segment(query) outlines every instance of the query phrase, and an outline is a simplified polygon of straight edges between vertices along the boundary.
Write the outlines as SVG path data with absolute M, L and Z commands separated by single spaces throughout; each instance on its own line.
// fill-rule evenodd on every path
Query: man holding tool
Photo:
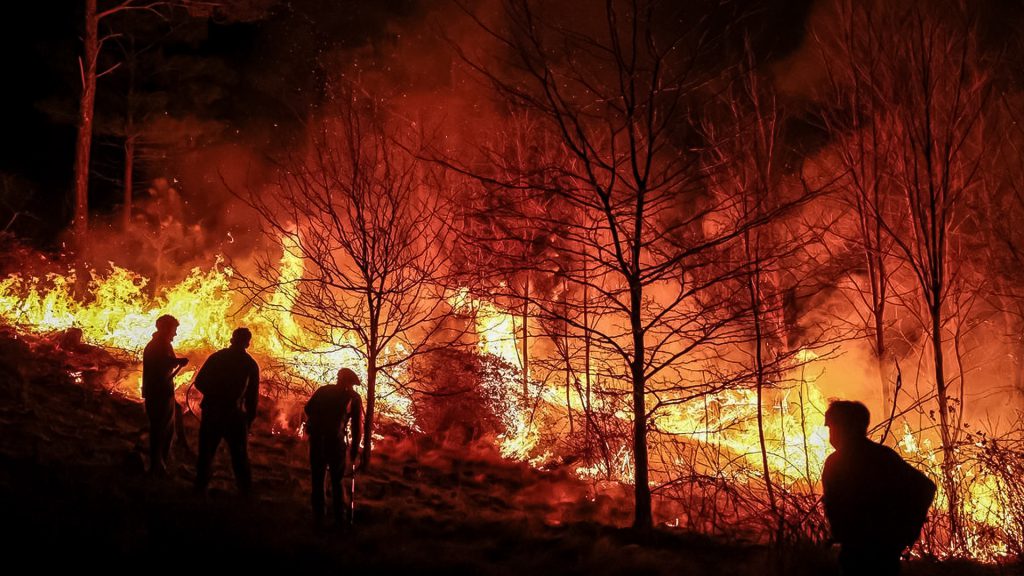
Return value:
M 349 368 L 341 368 L 337 375 L 337 384 L 325 385 L 316 390 L 305 406 L 306 428 L 310 449 L 310 464 L 312 475 L 312 505 L 315 524 L 319 527 L 324 526 L 325 508 L 325 475 L 329 470 L 331 481 L 332 505 L 336 527 L 352 523 L 354 510 L 355 466 L 361 438 L 362 418 L 362 399 L 354 389 L 360 382 L 358 376 Z M 348 468 L 351 473 L 347 510 L 342 485 L 345 468 L 346 451 L 350 462 Z M 346 430 L 351 430 L 350 443 L 346 446 Z
M 176 357 L 172 345 L 179 323 L 176 318 L 170 315 L 162 315 L 156 321 L 156 331 L 144 350 L 143 359 L 142 396 L 149 421 L 150 441 L 150 474 L 163 476 L 167 474 L 166 465 L 174 432 L 174 417 L 176 408 L 174 378 L 178 371 L 189 362 L 187 358 Z

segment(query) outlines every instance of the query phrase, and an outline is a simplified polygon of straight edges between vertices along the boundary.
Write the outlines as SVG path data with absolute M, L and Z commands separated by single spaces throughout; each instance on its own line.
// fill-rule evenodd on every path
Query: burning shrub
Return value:
M 420 395 L 413 408 L 418 426 L 422 431 L 444 443 L 460 445 L 488 438 L 493 439 L 510 428 L 510 423 L 505 421 L 510 407 L 515 404 L 513 379 L 507 386 L 501 386 L 505 376 L 515 371 L 497 356 L 452 347 L 432 351 L 415 358 L 409 371 L 413 376 L 411 385 Z
M 966 488 L 971 497 L 971 520 L 977 523 L 976 544 L 986 545 L 987 549 L 998 549 L 1005 545 L 1005 555 L 1024 559 L 1024 486 L 1020 483 L 1024 475 L 1024 441 L 1019 432 L 1022 428 L 1018 427 L 1017 432 L 998 439 L 990 439 L 984 434 L 973 434 L 969 437 L 976 442 L 970 446 L 978 452 L 974 457 L 977 471 L 971 470 L 969 477 L 971 481 Z

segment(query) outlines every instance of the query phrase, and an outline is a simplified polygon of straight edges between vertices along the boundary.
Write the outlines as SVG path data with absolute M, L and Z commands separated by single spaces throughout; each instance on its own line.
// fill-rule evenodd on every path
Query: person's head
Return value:
M 360 381 L 355 372 L 348 368 L 341 368 L 337 374 L 337 384 L 342 387 L 350 389 L 360 384 Z
M 830 436 L 830 443 L 838 450 L 852 442 L 866 437 L 870 418 L 869 411 L 865 405 L 856 401 L 837 400 L 831 402 L 825 413 L 825 425 L 829 428 Z
M 179 323 L 177 319 L 173 316 L 165 314 L 159 317 L 155 323 L 158 334 L 170 341 L 175 337 Z
M 252 337 L 252 333 L 248 328 L 240 327 L 233 331 L 230 342 L 231 347 L 240 348 L 245 349 L 249 347 Z

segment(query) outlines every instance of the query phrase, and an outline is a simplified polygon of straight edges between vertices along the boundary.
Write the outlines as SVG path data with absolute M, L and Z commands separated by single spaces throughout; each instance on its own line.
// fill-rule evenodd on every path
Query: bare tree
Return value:
M 943 473 L 948 502 L 952 544 L 957 551 L 964 546 L 959 483 L 956 478 L 957 460 L 955 449 L 959 434 L 956 424 L 963 397 L 954 406 L 950 400 L 945 344 L 949 323 L 958 324 L 961 320 L 948 305 L 960 271 L 950 244 L 965 216 L 963 200 L 979 183 L 982 154 L 980 132 L 982 115 L 988 94 L 984 72 L 976 67 L 973 25 L 966 14 L 958 15 L 965 19 L 950 31 L 928 19 L 919 3 L 903 17 L 909 26 L 908 43 L 895 57 L 907 67 L 896 77 L 908 80 L 909 88 L 893 86 L 892 98 L 897 102 L 892 124 L 901 148 L 894 156 L 897 183 L 904 194 L 912 227 L 910 231 L 899 223 L 886 224 L 895 232 L 896 242 L 917 277 L 923 296 L 931 341 L 941 440 L 944 452 Z
M 444 327 L 441 321 L 450 311 L 437 277 L 445 272 L 447 225 L 441 200 L 430 188 L 425 167 L 395 141 L 399 134 L 387 128 L 378 110 L 369 101 L 355 98 L 350 90 L 337 98 L 337 115 L 316 124 L 306 158 L 295 158 L 280 167 L 278 189 L 272 192 L 250 191 L 243 197 L 260 215 L 264 232 L 272 239 L 295 238 L 285 249 L 304 263 L 303 273 L 286 287 L 292 295 L 286 305 L 272 297 L 280 286 L 274 259 L 267 255 L 260 259 L 259 272 L 247 280 L 247 288 L 252 297 L 269 308 L 286 306 L 318 344 L 328 343 L 336 347 L 351 347 L 350 337 L 356 338 L 358 351 L 366 360 L 367 389 L 363 465 L 370 461 L 378 380 L 424 350 Z
M 97 80 L 117 68 L 117 64 L 103 71 L 99 70 L 99 56 L 104 44 L 118 35 L 114 33 L 108 33 L 101 36 L 99 30 L 101 22 L 117 14 L 132 11 L 145 11 L 164 17 L 162 10 L 179 3 L 165 0 L 123 0 L 101 9 L 98 0 L 84 0 L 84 18 L 83 53 L 79 60 L 82 92 L 79 100 L 74 170 L 74 209 L 73 228 L 74 234 L 79 243 L 83 243 L 88 232 L 88 187 L 90 156 L 94 123 L 94 112 Z
M 653 525 L 648 440 L 651 422 L 663 411 L 714 389 L 693 374 L 701 359 L 714 354 L 713 344 L 730 340 L 729 328 L 740 313 L 725 305 L 726 292 L 710 289 L 739 275 L 737 268 L 715 266 L 720 248 L 741 238 L 743 231 L 770 219 L 775 211 L 747 220 L 728 220 L 726 215 L 734 198 L 716 199 L 706 193 L 701 155 L 681 144 L 700 133 L 689 112 L 708 93 L 708 63 L 719 41 L 709 24 L 719 4 L 679 7 L 641 1 L 608 2 L 598 22 L 582 21 L 554 6 L 522 0 L 507 1 L 501 27 L 477 20 L 501 48 L 500 66 L 490 66 L 463 52 L 464 58 L 513 106 L 532 111 L 542 122 L 534 141 L 549 133 L 562 153 L 544 168 L 545 178 L 526 181 L 537 166 L 516 166 L 512 157 L 485 171 L 448 161 L 487 184 L 502 186 L 520 195 L 510 210 L 536 198 L 554 199 L 557 207 L 546 216 L 523 220 L 531 227 L 557 235 L 559 251 L 576 263 L 561 270 L 566 282 L 588 293 L 588 306 L 602 321 L 583 323 L 578 313 L 566 314 L 565 300 L 533 298 L 539 316 L 558 319 L 590 337 L 610 366 L 609 393 L 620 378 L 629 388 L 616 392 L 626 399 L 631 417 L 635 506 L 634 527 L 647 530 Z M 663 27 L 662 22 L 684 22 L 683 26 Z
M 216 14 L 228 18 L 254 18 L 258 15 L 265 15 L 276 0 L 240 0 L 229 3 L 210 0 L 84 0 L 82 54 L 78 59 L 82 90 L 78 104 L 74 170 L 74 194 L 73 233 L 79 245 L 83 245 L 88 233 L 89 207 L 88 193 L 91 149 L 95 122 L 95 109 L 97 80 L 117 69 L 122 64 L 118 62 L 100 71 L 100 55 L 106 43 L 131 33 L 126 29 L 100 31 L 101 25 L 119 15 L 142 13 L 166 20 L 174 9 L 183 9 L 198 17 L 205 17 Z M 133 142 L 130 138 L 126 142 L 126 159 L 130 160 Z M 130 166 L 125 171 L 125 175 L 130 181 Z
M 466 204 L 459 229 L 460 247 L 472 264 L 465 270 L 475 290 L 486 292 L 489 297 L 519 311 L 519 325 L 522 398 L 528 401 L 530 377 L 531 299 L 537 296 L 537 283 L 544 281 L 538 275 L 541 264 L 548 255 L 552 236 L 548 230 L 529 224 L 534 220 L 545 216 L 553 206 L 551 199 L 535 193 L 524 203 L 524 198 L 509 194 L 500 186 L 492 185 L 477 187 L 469 186 L 460 201 Z M 549 186 L 545 169 L 560 152 L 545 135 L 537 135 L 538 122 L 528 114 L 513 114 L 504 129 L 495 132 L 493 141 L 482 145 L 482 163 L 499 170 L 496 175 L 500 181 L 517 181 L 519 186 L 541 191 Z M 529 174 L 520 174 L 512 171 L 527 169 Z
M 162 147 L 161 154 L 154 150 L 147 133 L 154 118 L 166 114 L 168 103 L 167 93 L 160 91 L 147 91 L 143 88 L 161 68 L 155 56 L 160 46 L 173 32 L 173 26 L 166 26 L 167 22 L 159 19 L 150 19 L 144 28 L 142 23 L 134 24 L 131 33 L 119 34 L 110 39 L 117 47 L 120 79 L 115 76 L 111 79 L 119 84 L 117 88 L 101 92 L 97 97 L 99 109 L 118 111 L 95 119 L 92 127 L 94 138 L 113 137 L 123 149 L 124 159 L 121 168 L 122 202 L 121 227 L 124 232 L 131 232 L 131 225 L 137 172 L 141 163 L 166 155 L 166 146 Z M 120 28 L 128 28 L 127 21 L 123 19 L 112 24 Z
M 817 231 L 828 227 L 828 222 L 816 222 L 795 208 L 810 203 L 831 189 L 832 178 L 810 180 L 804 177 L 803 155 L 786 127 L 793 120 L 767 78 L 751 60 L 733 76 L 720 98 L 721 114 L 711 116 L 705 123 L 708 137 L 708 161 L 712 189 L 720 198 L 730 198 L 731 213 L 738 222 L 765 223 L 742 228 L 738 241 L 727 246 L 721 259 L 726 266 L 736 266 L 741 272 L 737 280 L 722 287 L 734 291 L 729 304 L 741 314 L 736 322 L 746 335 L 731 344 L 745 351 L 745 366 L 727 377 L 737 385 L 754 389 L 756 400 L 756 425 L 763 482 L 773 525 L 770 530 L 778 541 L 784 537 L 785 521 L 779 489 L 786 483 L 776 481 L 770 461 L 789 463 L 784 438 L 770 436 L 766 415 L 782 400 L 774 400 L 775 391 L 793 388 L 791 373 L 805 362 L 808 351 L 818 358 L 830 356 L 835 347 L 831 330 L 816 317 L 815 327 L 800 326 L 800 315 L 804 300 L 832 282 L 819 268 L 813 255 L 824 240 Z M 798 472 L 809 479 L 810 453 L 805 445 L 802 457 L 806 468 Z M 805 405 L 796 408 L 804 419 Z M 782 476 L 793 471 L 781 470 Z
M 839 197 L 854 219 L 849 231 L 840 225 L 830 231 L 856 252 L 862 264 L 849 267 L 847 275 L 854 290 L 855 307 L 859 314 L 862 309 L 861 327 L 870 345 L 877 369 L 885 417 L 895 412 L 895 400 L 891 369 L 886 367 L 892 357 L 886 334 L 891 320 L 886 316 L 894 294 L 894 276 L 901 269 L 893 239 L 886 233 L 881 216 L 897 222 L 904 213 L 887 165 L 889 138 L 884 125 L 874 120 L 883 113 L 884 104 L 876 85 L 876 78 L 886 66 L 888 41 L 885 30 L 875 20 L 876 14 L 863 3 L 846 0 L 836 4 L 835 28 L 815 38 L 828 73 L 828 83 L 823 118 L 833 138 L 838 171 L 842 174 Z
M 895 245 L 895 251 L 914 274 L 919 300 L 907 302 L 907 310 L 918 315 L 929 338 L 943 458 L 942 483 L 946 497 L 952 549 L 961 551 L 965 543 L 957 455 L 963 396 L 951 397 L 950 388 L 960 377 L 946 365 L 951 352 L 947 347 L 961 331 L 962 289 L 967 286 L 957 254 L 961 231 L 971 218 L 969 196 L 986 193 L 981 187 L 985 143 L 982 137 L 983 119 L 990 96 L 989 79 L 977 41 L 976 11 L 963 1 L 943 2 L 939 8 L 925 2 L 872 7 L 871 20 L 886 34 L 888 50 L 873 75 L 872 91 L 881 101 L 872 118 L 890 138 L 885 159 L 904 208 L 896 214 L 876 211 L 875 216 Z

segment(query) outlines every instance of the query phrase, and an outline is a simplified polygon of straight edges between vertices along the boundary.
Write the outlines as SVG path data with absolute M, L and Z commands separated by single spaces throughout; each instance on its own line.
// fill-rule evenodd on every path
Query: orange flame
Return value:
M 205 353 L 225 345 L 233 328 L 232 315 L 241 305 L 232 289 L 233 270 L 217 261 L 210 270 L 194 269 L 180 282 L 149 295 L 146 278 L 112 263 L 108 272 L 91 274 L 88 300 L 74 297 L 74 276 L 54 274 L 41 278 L 12 275 L 0 281 L 0 321 L 40 333 L 79 327 L 87 343 L 123 351 L 137 358 L 151 335 L 156 318 L 168 312 L 180 320 L 176 349 L 185 354 Z M 537 464 L 551 457 L 536 424 L 544 419 L 536 414 L 583 410 L 578 405 L 565 406 L 564 388 L 531 380 L 541 402 L 536 407 L 521 396 L 522 366 L 517 344 L 516 317 L 489 301 L 472 297 L 468 289 L 461 289 L 448 301 L 454 309 L 474 314 L 479 351 L 502 358 L 511 368 L 482 383 L 496 403 L 506 430 L 498 439 L 500 452 L 507 457 Z M 282 237 L 283 254 L 278 269 L 278 287 L 267 306 L 250 308 L 234 315 L 256 331 L 253 353 L 279 362 L 290 375 L 318 384 L 330 382 L 339 366 L 364 367 L 358 340 L 351 334 L 332 334 L 333 345 L 319 341 L 291 314 L 304 267 L 298 235 L 292 234 Z M 795 384 L 768 399 L 763 405 L 768 462 L 774 481 L 795 490 L 820 491 L 820 470 L 830 449 L 822 418 L 827 403 L 816 379 L 828 361 L 817 359 L 811 351 L 801 351 L 789 380 Z M 738 457 L 734 466 L 721 473 L 747 477 L 760 466 L 760 442 L 756 422 L 757 400 L 752 390 L 730 390 L 711 395 L 702 402 L 669 403 L 658 410 L 654 417 L 657 431 L 721 448 Z M 994 560 L 1008 554 L 1007 548 L 980 536 L 986 526 L 1012 526 L 1011 512 L 1004 507 L 998 479 L 981 469 L 964 470 L 969 517 L 979 528 L 968 534 L 970 554 L 979 559 Z M 941 477 L 941 451 L 931 439 L 904 426 L 896 448 L 936 478 Z M 613 446 L 608 462 L 585 463 L 575 469 L 581 478 L 613 478 L 625 483 L 633 483 L 632 453 L 627 446 Z M 378 384 L 381 412 L 413 428 L 412 398 L 392 383 L 408 377 L 399 369 Z M 279 417 L 274 429 L 286 431 L 287 420 Z M 179 384 L 191 380 L 195 369 L 179 376 Z M 131 393 L 138 394 L 139 380 L 125 385 Z M 631 416 L 621 412 L 615 416 L 627 421 Z M 81 382 L 80 372 L 69 375 Z

